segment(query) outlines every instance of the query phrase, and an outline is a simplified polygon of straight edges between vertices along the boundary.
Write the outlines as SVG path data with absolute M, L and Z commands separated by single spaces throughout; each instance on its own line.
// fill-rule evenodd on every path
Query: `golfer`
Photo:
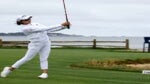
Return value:
M 67 29 L 67 26 L 70 26 L 70 23 L 69 22 L 65 22 L 60 25 L 59 25 L 48 27 L 38 23 L 32 23 L 31 20 L 32 16 L 25 15 L 21 15 L 23 16 L 18 17 L 16 22 L 18 26 L 19 25 L 22 25 L 23 27 L 22 32 L 23 30 L 23 32 L 28 38 L 30 42 L 28 45 L 28 49 L 24 57 L 19 60 L 11 66 L 9 67 L 4 67 L 4 68 L 0 75 L 5 78 L 6 77 L 10 74 L 9 73 L 20 67 L 22 65 L 30 60 L 35 57 L 38 52 L 40 56 L 39 58 L 40 60 L 40 65 L 42 72 L 42 74 L 37 77 L 42 78 L 44 78 L 42 79 L 48 78 L 48 60 L 49 54 L 51 50 L 50 48 L 51 44 L 51 43 L 47 34 L 48 32 L 52 32 L 59 31 L 65 29 Z

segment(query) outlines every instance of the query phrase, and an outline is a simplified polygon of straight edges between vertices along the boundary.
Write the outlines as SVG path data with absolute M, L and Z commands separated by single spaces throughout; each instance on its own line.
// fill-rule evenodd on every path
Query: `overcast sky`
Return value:
M 73 34 L 89 36 L 93 35 L 96 36 L 149 36 L 150 32 L 150 0 L 66 0 L 67 11 L 68 13 L 69 19 L 72 24 L 72 26 L 70 30 L 64 30 L 60 33 Z M 0 32 L 19 32 L 21 31 L 21 27 L 16 26 L 15 23 L 16 18 L 20 15 L 25 15 L 23 14 L 32 15 L 33 17 L 33 22 L 38 22 L 40 23 L 48 26 L 58 24 L 64 21 L 65 21 L 64 12 L 62 2 L 62 0 L 0 0 Z

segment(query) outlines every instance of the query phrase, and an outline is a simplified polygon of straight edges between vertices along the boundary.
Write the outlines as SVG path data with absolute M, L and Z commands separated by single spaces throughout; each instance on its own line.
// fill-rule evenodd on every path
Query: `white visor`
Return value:
M 22 15 L 18 17 L 17 20 L 18 22 L 22 20 L 26 20 L 32 18 L 32 16 L 28 15 Z

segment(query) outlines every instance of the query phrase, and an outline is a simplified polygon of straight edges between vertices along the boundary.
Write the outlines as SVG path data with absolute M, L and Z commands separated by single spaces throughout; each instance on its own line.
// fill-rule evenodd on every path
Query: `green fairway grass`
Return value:
M 127 51 L 114 51 L 110 50 L 94 49 L 52 49 L 49 59 L 49 78 L 47 79 L 38 79 L 37 76 L 41 74 L 39 63 L 38 55 L 32 60 L 22 66 L 18 69 L 12 73 L 6 78 L 0 78 L 0 84 L 150 84 L 150 75 L 144 75 L 139 72 L 128 72 L 120 71 L 102 70 L 93 69 L 79 68 L 74 68 L 69 66 L 72 64 L 76 64 L 88 61 L 88 60 L 95 59 L 104 60 L 117 58 L 115 59 L 129 59 L 146 58 L 150 58 L 150 53 L 133 52 Z M 26 49 L 0 49 L 0 71 L 2 71 L 3 67 L 8 66 L 9 66 L 15 62 L 23 56 L 25 55 Z

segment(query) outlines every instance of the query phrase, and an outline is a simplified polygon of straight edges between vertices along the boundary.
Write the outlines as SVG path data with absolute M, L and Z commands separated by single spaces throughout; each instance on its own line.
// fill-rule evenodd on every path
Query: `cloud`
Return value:
M 96 36 L 105 35 L 111 35 L 115 36 L 124 35 L 140 35 L 138 34 L 145 35 L 149 35 L 148 31 L 150 27 L 149 23 L 150 17 L 150 9 L 149 11 L 150 5 L 150 1 L 148 0 L 91 0 L 66 0 L 67 10 L 69 18 L 73 25 L 71 30 L 67 31 L 61 31 L 64 33 L 74 34 L 89 35 L 98 35 Z M 62 2 L 63 1 L 57 0 L 0 0 L 0 11 L 1 9 L 0 18 L 0 26 L 2 27 L 1 32 L 11 32 L 20 31 L 17 26 L 14 25 L 15 20 L 16 16 L 20 15 L 21 14 L 29 14 L 34 16 L 33 20 L 41 23 L 46 25 L 53 24 L 61 22 L 65 20 L 63 7 Z

